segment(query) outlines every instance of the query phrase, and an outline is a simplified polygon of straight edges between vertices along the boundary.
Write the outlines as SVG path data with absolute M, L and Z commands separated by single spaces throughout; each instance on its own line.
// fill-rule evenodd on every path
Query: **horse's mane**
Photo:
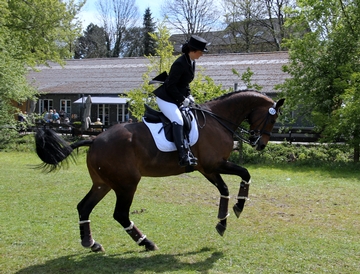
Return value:
M 259 93 L 257 94 L 262 95 L 266 96 L 266 95 L 256 90 L 246 89 L 242 89 L 244 90 L 238 90 L 224 94 L 220 96 L 209 100 L 204 103 L 206 103 L 214 101 L 221 100 L 225 99 L 235 94 L 247 92 Z

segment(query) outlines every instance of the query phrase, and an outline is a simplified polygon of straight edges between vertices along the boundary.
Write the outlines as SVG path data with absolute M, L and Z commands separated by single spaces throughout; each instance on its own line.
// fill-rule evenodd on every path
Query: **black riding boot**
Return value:
M 174 142 L 179 154 L 179 165 L 183 167 L 190 165 L 192 166 L 196 166 L 197 164 L 197 158 L 195 158 L 191 152 L 186 149 L 184 145 L 184 141 L 183 126 L 178 124 L 174 122 L 172 125 L 173 129 L 173 134 Z

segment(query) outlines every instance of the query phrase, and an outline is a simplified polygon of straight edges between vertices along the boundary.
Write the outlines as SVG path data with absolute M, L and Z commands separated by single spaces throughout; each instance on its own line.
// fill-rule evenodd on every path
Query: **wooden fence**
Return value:
M 307 143 L 318 142 L 321 136 L 319 133 L 315 132 L 313 127 L 290 127 L 286 128 L 278 127 L 274 127 L 272 134 L 270 138 L 270 141 L 286 141 L 291 143 L 294 142 L 305 142 Z
M 50 128 L 57 132 L 57 133 L 64 134 L 69 134 L 73 136 L 92 135 L 97 135 L 106 130 L 109 126 L 99 125 L 90 125 L 88 129 L 87 130 L 83 130 L 80 125 L 67 124 L 59 123 L 61 124 L 55 123 L 36 123 L 35 128 Z
M 285 141 L 290 143 L 297 142 L 301 142 L 310 143 L 317 142 L 320 138 L 320 134 L 315 132 L 313 127 L 291 127 L 286 128 L 280 127 L 274 127 L 272 134 L 269 141 Z M 90 125 L 89 130 L 84 130 L 80 127 L 69 124 L 45 123 L 37 123 L 35 128 L 39 128 L 43 127 L 50 128 L 61 134 L 70 134 L 74 136 L 89 135 L 97 135 L 109 128 L 109 126 L 99 125 Z

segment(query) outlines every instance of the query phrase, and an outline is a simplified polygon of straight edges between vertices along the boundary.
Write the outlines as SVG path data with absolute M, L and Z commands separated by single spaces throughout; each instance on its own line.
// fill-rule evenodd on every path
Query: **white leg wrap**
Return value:
M 95 240 L 93 239 L 92 238 L 92 242 L 91 242 L 89 247 L 87 248 L 91 248 L 95 243 Z
M 123 229 L 126 231 L 133 229 L 134 225 L 134 222 L 131 221 L 131 223 L 129 227 Z
M 218 218 L 219 222 L 220 221 L 227 219 L 230 215 L 229 212 L 226 216 L 227 217 L 222 218 Z
M 146 235 L 144 235 L 135 243 L 140 244 L 146 237 Z
M 243 196 L 238 196 L 237 199 L 240 200 L 248 200 L 246 201 L 251 200 L 247 197 Z
M 80 224 L 90 223 L 92 221 L 88 220 L 82 220 L 84 221 L 79 221 L 79 225 Z

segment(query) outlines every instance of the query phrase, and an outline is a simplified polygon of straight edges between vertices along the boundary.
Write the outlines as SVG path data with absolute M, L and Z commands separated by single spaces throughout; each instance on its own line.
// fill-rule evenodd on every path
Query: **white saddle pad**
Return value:
M 167 152 L 176 151 L 177 149 L 174 143 L 175 142 L 170 142 L 166 139 L 162 123 L 147 123 L 143 118 L 143 121 L 145 124 L 149 129 L 152 135 L 157 147 L 160 151 Z M 192 118 L 191 125 L 191 130 L 189 136 L 190 146 L 194 145 L 197 142 L 199 135 L 197 124 L 195 119 L 192 113 L 191 113 L 193 120 Z

